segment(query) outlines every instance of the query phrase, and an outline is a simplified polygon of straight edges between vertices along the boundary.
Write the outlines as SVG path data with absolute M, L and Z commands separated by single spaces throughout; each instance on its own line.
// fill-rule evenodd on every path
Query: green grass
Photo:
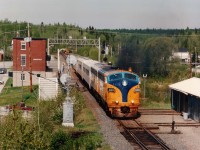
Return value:
M 0 95 L 0 106 L 14 104 L 23 100 L 24 100 L 26 104 L 31 105 L 33 106 L 35 103 L 37 99 L 38 91 L 38 86 L 33 86 L 33 91 L 34 92 L 30 93 L 30 87 L 28 86 L 24 86 L 23 89 L 23 96 L 22 93 L 22 87 L 13 87 L 11 86 L 12 82 L 12 78 L 9 78 L 4 87 Z
M 141 103 L 140 107 L 142 108 L 157 109 L 171 109 L 171 104 L 170 103 L 166 103 L 162 101 L 159 102 L 155 101 L 151 101 L 151 100 L 147 98 L 144 100 L 145 99 L 141 99 Z

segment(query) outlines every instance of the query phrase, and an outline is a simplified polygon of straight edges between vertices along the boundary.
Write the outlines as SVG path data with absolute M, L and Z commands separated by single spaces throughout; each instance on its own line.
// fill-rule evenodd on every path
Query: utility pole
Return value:
M 33 92 L 32 85 L 32 65 L 31 56 L 31 52 L 30 41 L 31 43 L 30 34 L 30 27 L 28 22 L 28 43 L 29 47 L 28 45 L 29 49 L 29 64 L 30 78 L 30 92 L 32 93 Z
M 111 45 L 110 52 L 110 56 L 112 59 L 112 47 Z
M 195 77 L 197 75 L 197 68 L 196 67 L 197 60 L 198 58 L 197 57 L 196 47 L 195 47 Z M 197 59 L 196 58 L 197 58 Z
M 192 62 L 191 53 L 189 53 L 190 61 L 190 78 L 192 78 Z
M 58 62 L 58 72 L 61 73 L 60 64 L 60 51 L 63 49 L 58 49 L 57 52 L 57 56 L 58 60 L 57 58 Z
M 143 74 L 144 84 L 144 100 L 145 98 L 146 94 L 145 96 L 146 92 L 146 88 L 145 90 L 146 87 L 145 86 L 146 82 L 147 74 Z
M 23 95 L 23 82 L 24 78 L 23 67 L 23 63 L 21 67 L 22 71 L 21 69 L 21 75 L 22 87 L 22 102 L 24 102 Z
M 98 51 L 99 49 L 98 54 L 98 61 L 101 62 L 100 58 L 101 58 L 100 54 L 101 56 L 101 52 L 100 48 L 101 50 L 100 42 L 100 38 L 99 36 L 98 43 Z

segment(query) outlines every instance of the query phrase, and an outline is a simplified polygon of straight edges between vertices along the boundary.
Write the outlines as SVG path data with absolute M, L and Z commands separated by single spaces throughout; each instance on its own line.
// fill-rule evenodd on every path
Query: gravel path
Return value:
M 83 93 L 84 97 L 85 97 L 87 106 L 90 108 L 96 118 L 98 122 L 101 127 L 101 132 L 103 135 L 106 141 L 111 147 L 114 150 L 133 150 L 133 146 L 129 143 L 128 142 L 120 132 L 113 120 L 108 117 L 103 110 L 96 101 L 94 97 L 90 95 L 88 91 L 87 91 Z
M 167 144 L 171 147 L 177 150 L 200 150 L 199 144 L 200 136 L 200 130 L 199 128 L 191 127 L 179 127 L 178 130 L 181 131 L 181 134 L 159 134 L 159 137 L 165 141 L 167 141 Z

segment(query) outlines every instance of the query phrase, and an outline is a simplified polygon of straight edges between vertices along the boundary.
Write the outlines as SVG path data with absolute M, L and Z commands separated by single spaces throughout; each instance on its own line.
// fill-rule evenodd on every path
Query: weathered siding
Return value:
M 191 118 L 196 121 L 200 122 L 200 98 L 193 96 L 189 95 L 188 98 L 188 112 L 189 118 Z
M 172 96 L 171 100 L 172 108 L 178 112 L 187 112 L 188 110 L 188 99 L 187 95 L 186 95 L 183 93 L 179 92 L 175 90 L 172 90 Z
M 51 99 L 57 97 L 58 93 L 58 82 L 57 78 L 46 78 L 48 79 L 39 78 L 39 99 L 42 100 L 46 100 Z

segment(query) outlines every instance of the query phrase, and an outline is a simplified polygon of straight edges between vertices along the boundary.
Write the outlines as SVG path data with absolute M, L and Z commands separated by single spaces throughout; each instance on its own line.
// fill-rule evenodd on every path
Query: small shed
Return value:
M 171 102 L 172 108 L 178 112 L 181 112 L 188 113 L 188 117 L 196 121 L 200 122 L 200 78 L 199 78 L 194 77 L 174 84 L 169 85 L 169 87 L 171 90 Z

